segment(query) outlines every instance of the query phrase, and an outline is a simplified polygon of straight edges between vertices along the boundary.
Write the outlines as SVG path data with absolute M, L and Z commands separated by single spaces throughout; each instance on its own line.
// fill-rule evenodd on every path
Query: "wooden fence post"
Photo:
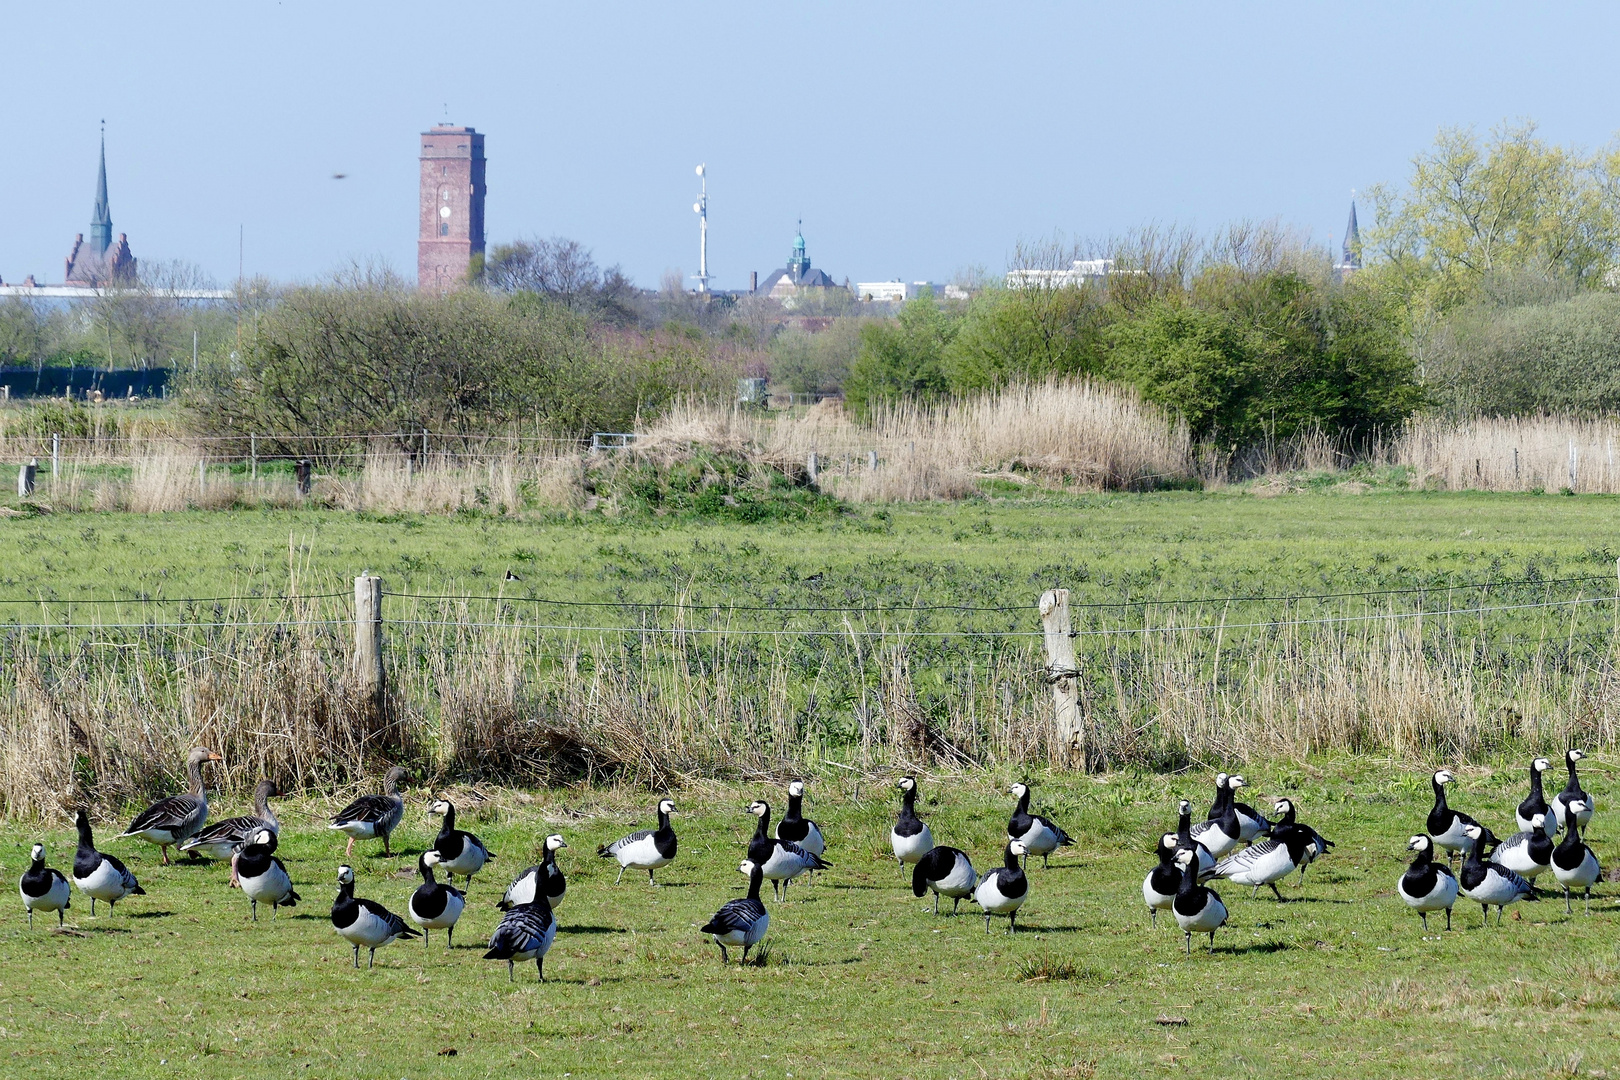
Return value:
M 28 498 L 34 493 L 36 482 L 38 463 L 37 458 L 32 458 L 29 462 L 19 467 L 17 482 L 17 494 L 20 499 Z
M 250 435 L 251 480 L 256 484 L 257 478 L 258 459 L 257 450 L 257 442 L 256 435 Z
M 1067 748 L 1069 766 L 1088 773 L 1090 769 L 1089 750 L 1085 736 L 1079 702 L 1079 678 L 1071 635 L 1071 622 L 1069 608 L 1069 590 L 1059 588 L 1046 591 L 1040 598 L 1039 608 L 1042 619 L 1047 663 L 1045 675 L 1053 690 L 1057 729 Z
M 808 482 L 812 485 L 816 485 L 818 478 L 818 454 L 813 450 L 809 452 L 807 459 L 807 472 Z
M 374 708 L 380 709 L 384 699 L 385 686 L 382 653 L 382 579 L 365 571 L 355 579 L 355 642 L 354 667 L 362 697 Z

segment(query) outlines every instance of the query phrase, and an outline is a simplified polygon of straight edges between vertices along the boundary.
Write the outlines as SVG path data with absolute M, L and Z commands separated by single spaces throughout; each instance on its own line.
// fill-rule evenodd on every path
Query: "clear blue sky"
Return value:
M 572 236 L 649 287 L 668 269 L 697 270 L 694 165 L 706 160 L 711 172 L 711 268 L 721 288 L 782 265 L 801 215 L 813 262 L 841 280 L 936 279 L 975 263 L 999 272 L 1019 239 L 1103 236 L 1150 220 L 1211 227 L 1235 218 L 1277 216 L 1325 239 L 1340 236 L 1350 189 L 1400 177 L 1439 127 L 1531 118 L 1555 141 L 1597 146 L 1620 130 L 1620 9 L 1613 5 L 1365 4 L 715 4 L 345 3 L 289 1 L 227 4 L 8 4 L 0 24 L 0 95 L 7 131 L 0 167 L 0 277 L 61 279 L 63 255 L 91 215 L 98 120 L 107 119 L 112 215 L 139 257 L 189 260 L 222 281 L 236 276 L 238 225 L 245 227 L 246 270 L 280 279 L 318 279 L 353 259 L 379 259 L 414 274 L 417 132 L 445 117 L 488 133 L 490 242 L 530 234 Z

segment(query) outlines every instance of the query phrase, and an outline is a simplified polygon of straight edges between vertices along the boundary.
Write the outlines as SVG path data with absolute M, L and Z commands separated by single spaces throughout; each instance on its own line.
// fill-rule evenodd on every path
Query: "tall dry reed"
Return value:
M 1585 419 L 1557 416 L 1483 417 L 1461 422 L 1437 418 L 1416 420 L 1409 424 L 1397 441 L 1391 456 L 1394 462 L 1411 468 L 1420 483 L 1452 490 L 1528 491 L 1569 489 L 1578 492 L 1620 493 L 1620 422 L 1607 419 Z

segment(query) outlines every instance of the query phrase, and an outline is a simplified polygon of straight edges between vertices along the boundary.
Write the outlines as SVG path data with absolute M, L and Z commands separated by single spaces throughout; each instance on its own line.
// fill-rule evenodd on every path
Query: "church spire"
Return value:
M 95 207 L 90 228 L 90 240 L 93 252 L 97 255 L 103 255 L 111 245 L 113 236 L 107 185 L 105 155 L 105 129 L 103 120 L 99 170 L 97 183 Z
M 1342 250 L 1341 268 L 1351 270 L 1358 270 L 1362 267 L 1361 247 L 1354 194 L 1353 192 Z

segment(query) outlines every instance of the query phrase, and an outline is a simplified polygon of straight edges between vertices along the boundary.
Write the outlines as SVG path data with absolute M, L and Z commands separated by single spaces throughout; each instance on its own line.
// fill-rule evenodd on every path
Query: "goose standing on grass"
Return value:
M 1174 858 L 1181 869 L 1181 880 L 1171 909 L 1179 926 L 1184 932 L 1186 954 L 1190 956 L 1190 941 L 1193 933 L 1209 933 L 1212 952 L 1215 933 L 1226 921 L 1228 916 L 1227 909 L 1220 897 L 1214 890 L 1199 884 L 1193 851 L 1179 850 Z
M 504 912 L 542 897 L 555 912 L 566 894 L 566 880 L 557 862 L 556 851 L 568 846 L 561 834 L 552 834 L 544 840 L 542 863 L 528 867 L 515 878 L 496 907 Z
M 974 891 L 974 900 L 983 910 L 987 935 L 990 930 L 990 923 L 992 915 L 1006 915 L 1009 919 L 1007 934 L 1015 933 L 1016 914 L 1027 898 L 1027 880 L 1019 860 L 1028 853 L 1022 841 L 1013 840 L 1005 848 L 1003 866 L 989 871 L 981 877 Z
M 255 813 L 224 819 L 202 830 L 181 845 L 179 849 L 183 854 L 202 856 L 217 861 L 233 860 L 240 848 L 247 845 L 258 832 L 266 829 L 279 836 L 279 821 L 267 800 L 280 794 L 277 784 L 270 779 L 261 779 L 256 785 L 253 796 Z M 233 864 L 231 886 L 237 885 L 237 881 Z
M 70 888 L 66 878 L 59 870 L 45 866 L 46 850 L 42 844 L 37 843 L 32 846 L 29 868 L 22 874 L 19 883 L 19 892 L 28 915 L 29 927 L 33 927 L 33 915 L 36 910 L 48 912 L 55 911 L 59 918 L 59 927 L 64 924 L 64 910 L 70 906 Z
M 390 835 L 402 820 L 404 801 L 398 790 L 400 783 L 409 780 L 408 771 L 395 765 L 384 777 L 384 794 L 361 796 L 342 809 L 332 820 L 328 828 L 345 833 L 349 838 L 344 859 L 351 857 L 354 844 L 357 840 L 380 838 L 384 841 L 385 857 L 391 856 Z
M 1431 779 L 1434 795 L 1434 802 L 1426 821 L 1427 831 L 1435 844 L 1448 852 L 1448 865 L 1456 852 L 1467 853 L 1472 849 L 1474 842 L 1467 830 L 1471 827 L 1476 827 L 1479 823 L 1469 815 L 1451 809 L 1447 802 L 1444 787 L 1454 781 L 1455 777 L 1451 771 L 1442 769 L 1433 773 Z
M 266 828 L 260 830 L 249 844 L 244 847 L 234 860 L 234 871 L 240 886 L 251 902 L 253 921 L 257 922 L 257 902 L 266 902 L 271 905 L 273 919 L 279 906 L 294 907 L 300 898 L 294 890 L 285 866 L 275 854 L 278 842 L 278 834 Z
M 355 878 L 353 868 L 343 864 L 338 870 L 339 891 L 331 910 L 331 921 L 335 931 L 353 946 L 353 965 L 358 969 L 358 951 L 363 946 L 369 949 L 368 970 L 373 966 L 376 950 L 398 939 L 407 939 L 421 936 L 418 931 L 410 929 L 401 918 L 374 901 L 354 896 Z
M 137 816 L 118 838 L 136 837 L 161 847 L 163 865 L 170 862 L 167 852 L 170 846 L 182 845 L 202 829 L 208 817 L 208 805 L 201 767 L 205 763 L 222 761 L 221 756 L 203 747 L 196 747 L 189 753 L 186 763 L 189 782 L 189 793 L 167 797 L 153 804 Z
M 953 847 L 937 846 L 915 864 L 912 881 L 913 894 L 920 899 L 930 890 L 934 892 L 933 913 L 937 915 L 940 894 L 953 899 L 952 915 L 956 915 L 961 899 L 971 895 L 978 880 L 977 874 L 967 854 Z
M 755 801 L 748 809 L 758 820 L 756 831 L 748 846 L 747 858 L 761 868 L 763 876 L 773 882 L 774 895 L 780 900 L 790 882 L 801 873 L 829 868 L 830 865 L 795 843 L 770 837 L 769 832 L 770 808 L 764 801 Z
M 1410 837 L 1407 849 L 1418 853 L 1397 883 L 1397 892 L 1403 902 L 1420 914 L 1424 931 L 1427 932 L 1427 913 L 1444 909 L 1446 913 L 1446 930 L 1451 930 L 1451 912 L 1459 891 L 1458 881 L 1447 865 L 1433 861 L 1434 844 L 1426 833 Z
M 776 838 L 794 843 L 806 851 L 818 857 L 825 853 L 825 841 L 820 829 L 814 821 L 803 817 L 802 808 L 805 788 L 802 781 L 795 780 L 787 786 L 788 800 L 787 812 L 779 822 L 775 831 Z
M 145 891 L 138 883 L 134 875 L 115 857 L 101 853 L 94 847 L 90 823 L 86 811 L 80 808 L 76 816 L 78 843 L 73 865 L 73 882 L 83 892 L 91 897 L 91 915 L 95 915 L 95 903 L 97 899 L 107 902 L 111 912 L 117 901 L 129 895 L 144 895 Z
M 464 893 L 450 885 L 436 882 L 428 852 L 423 852 L 418 858 L 418 872 L 423 882 L 413 893 L 407 905 L 407 914 L 411 921 L 423 929 L 424 948 L 428 946 L 428 932 L 432 929 L 445 929 L 447 949 L 453 948 L 453 929 L 465 907 Z
M 1012 785 L 1010 791 L 1018 800 L 1008 824 L 1008 839 L 1023 842 L 1029 854 L 1041 856 L 1045 869 L 1050 854 L 1058 848 L 1072 843 L 1071 839 L 1061 827 L 1049 819 L 1029 812 L 1031 792 L 1027 784 L 1020 782 Z
M 769 927 L 770 917 L 761 900 L 760 893 L 764 875 L 762 866 L 750 860 L 743 860 L 738 870 L 749 877 L 749 889 L 747 897 L 726 902 L 707 923 L 700 928 L 700 933 L 709 934 L 721 951 L 723 965 L 729 962 L 728 947 L 741 947 L 743 951 L 742 961 L 746 964 L 748 950 L 764 937 Z
M 1205 847 L 1217 859 L 1229 854 L 1238 844 L 1242 835 L 1242 826 L 1238 818 L 1232 795 L 1235 789 L 1242 786 L 1241 778 L 1233 777 L 1225 780 L 1221 787 L 1223 798 L 1218 794 L 1219 811 L 1218 816 L 1192 826 L 1190 835 Z
M 475 834 L 455 828 L 456 809 L 447 799 L 434 802 L 429 813 L 443 815 L 443 821 L 432 848 L 426 855 L 432 856 L 429 861 L 445 872 L 448 880 L 453 884 L 456 874 L 465 878 L 464 884 L 470 889 L 470 878 L 496 857 Z
M 1516 821 L 1520 830 L 1525 831 L 1531 828 L 1531 818 L 1538 814 L 1543 816 L 1543 826 L 1549 838 L 1556 835 L 1559 824 L 1544 796 L 1543 774 L 1552 766 L 1550 760 L 1539 756 L 1532 761 L 1529 772 L 1530 788 L 1528 797 L 1520 803 L 1516 813 Z
M 1493 905 L 1498 908 L 1498 925 L 1501 925 L 1505 906 L 1518 900 L 1539 900 L 1533 885 L 1519 874 L 1500 865 L 1484 861 L 1487 853 L 1498 841 L 1489 829 L 1475 823 L 1468 825 L 1466 829 L 1471 845 L 1459 873 L 1460 890 L 1463 895 L 1481 903 L 1485 922 L 1488 927 L 1488 908 Z
M 558 924 L 554 914 L 544 900 L 540 899 L 532 903 L 519 905 L 506 912 L 491 938 L 484 959 L 504 960 L 508 963 L 509 981 L 515 980 L 514 970 L 516 961 L 536 960 L 538 980 L 544 983 L 543 961 L 556 936 Z
M 1204 844 L 1194 839 L 1191 832 L 1191 802 L 1183 798 L 1178 805 L 1177 848 L 1193 852 L 1197 860 L 1196 867 L 1200 880 L 1206 879 L 1213 870 L 1217 859 Z
M 914 777 L 906 776 L 901 778 L 897 785 L 902 793 L 902 804 L 895 824 L 891 830 L 891 848 L 903 874 L 907 864 L 916 864 L 934 847 L 930 829 L 915 813 L 915 803 L 918 787 Z
M 633 867 L 647 870 L 650 884 L 656 886 L 654 871 L 673 862 L 678 851 L 677 837 L 670 823 L 670 815 L 677 812 L 674 802 L 666 798 L 657 805 L 658 826 L 656 830 L 641 830 L 599 847 L 597 853 L 599 857 L 617 859 L 621 869 L 615 884 L 619 884 L 626 869 Z
M 1316 859 L 1330 853 L 1335 844 L 1310 827 L 1297 822 L 1295 805 L 1291 799 L 1283 798 L 1274 803 L 1274 811 L 1278 816 L 1268 831 L 1274 832 L 1283 828 L 1294 827 L 1304 829 L 1311 839 L 1305 850 L 1304 858 L 1299 868 L 1300 876 L 1298 886 L 1302 888 L 1306 870 Z
M 1142 888 L 1144 901 L 1150 913 L 1150 923 L 1155 927 L 1158 910 L 1170 910 L 1179 888 L 1182 872 L 1175 860 L 1179 848 L 1177 834 L 1167 833 L 1161 836 L 1157 849 L 1159 863 L 1144 879 Z
M 1490 855 L 1489 861 L 1513 871 L 1534 883 L 1536 877 L 1550 867 L 1554 846 L 1545 829 L 1545 814 L 1538 812 L 1532 816 L 1526 829 L 1503 840 Z
M 1228 800 L 1239 823 L 1240 829 L 1239 840 L 1244 843 L 1252 843 L 1257 837 L 1269 832 L 1273 823 L 1249 804 L 1234 800 L 1231 793 L 1237 789 L 1247 785 L 1243 776 L 1237 775 L 1228 778 Z
M 1583 828 L 1588 826 L 1593 815 L 1595 804 L 1594 800 L 1581 786 L 1577 772 L 1576 763 L 1584 758 L 1584 752 L 1578 749 L 1570 749 L 1565 756 L 1568 779 L 1566 787 L 1551 800 L 1551 809 L 1554 816 L 1555 827 L 1565 827 L 1567 818 L 1565 808 L 1571 801 L 1581 801 L 1584 808 L 1579 817 L 1579 825 Z
M 1256 891 L 1261 886 L 1271 887 L 1279 903 L 1285 901 L 1276 884 L 1304 865 L 1309 857 L 1308 852 L 1314 850 L 1314 837 L 1311 830 L 1295 824 L 1273 828 L 1270 837 L 1224 858 L 1214 866 L 1213 876 L 1227 878 L 1235 883 L 1252 885 Z M 1283 800 L 1278 803 L 1279 810 L 1283 809 Z
M 1566 900 L 1566 914 L 1572 914 L 1571 888 L 1584 889 L 1587 915 L 1590 915 L 1590 889 L 1601 877 L 1601 869 L 1596 855 L 1582 840 L 1580 834 L 1580 814 L 1587 809 L 1580 799 L 1568 801 L 1564 806 L 1566 835 L 1552 854 L 1552 869 L 1555 877 L 1563 887 Z

